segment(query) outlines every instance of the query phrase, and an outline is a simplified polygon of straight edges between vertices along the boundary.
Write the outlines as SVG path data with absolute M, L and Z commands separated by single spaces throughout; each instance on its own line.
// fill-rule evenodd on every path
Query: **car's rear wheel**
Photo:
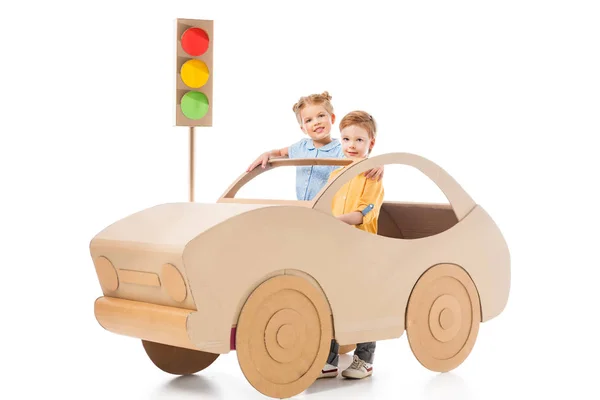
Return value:
M 448 264 L 440 264 L 430 268 L 419 278 L 409 298 L 406 315 L 406 328 L 409 344 L 414 355 L 423 366 L 433 371 L 446 372 L 458 367 L 469 355 L 475 343 L 481 319 L 480 300 L 475 284 L 465 270 L 456 265 Z
M 148 356 L 155 365 L 160 369 L 168 373 L 176 375 L 189 375 L 200 371 L 208 367 L 218 358 L 219 354 L 210 353 L 167 345 L 150 341 L 142 340 L 143 346 Z
M 339 354 L 345 354 L 350 352 L 356 349 L 356 345 L 354 344 L 350 344 L 348 345 L 341 345 L 339 348 Z
M 237 326 L 236 337 L 236 348 L 239 364 L 246 378 L 253 387 L 264 395 L 276 398 L 284 398 L 291 397 L 307 389 L 317 378 L 325 364 L 328 356 L 333 333 L 331 316 L 327 302 L 322 293 L 307 281 L 299 277 L 286 275 L 269 279 L 254 290 L 242 308 Z

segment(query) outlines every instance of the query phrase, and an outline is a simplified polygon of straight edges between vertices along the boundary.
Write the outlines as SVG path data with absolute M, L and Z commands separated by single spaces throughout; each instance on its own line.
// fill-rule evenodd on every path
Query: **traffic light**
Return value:
M 212 126 L 213 68 L 213 20 L 177 19 L 176 24 L 176 50 L 176 126 L 186 126 L 190 127 L 201 126 Z

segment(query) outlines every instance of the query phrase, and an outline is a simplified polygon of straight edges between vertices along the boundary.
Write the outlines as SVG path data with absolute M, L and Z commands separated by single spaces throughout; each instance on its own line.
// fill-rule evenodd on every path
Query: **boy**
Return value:
M 384 195 L 383 184 L 378 180 L 369 179 L 363 174 L 359 174 L 344 185 L 335 195 L 332 204 L 332 213 L 340 220 L 357 228 L 373 234 L 377 234 L 377 223 Z M 340 123 L 342 149 L 346 157 L 356 160 L 367 158 L 375 144 L 376 132 L 376 124 L 371 115 L 363 111 L 353 111 L 345 116 Z M 352 363 L 341 375 L 347 378 L 361 379 L 372 375 L 373 369 L 372 365 L 376 345 L 375 341 L 366 343 L 358 343 L 354 354 Z M 319 378 L 333 377 L 337 376 L 337 367 L 339 359 L 339 345 L 333 340 L 326 365 Z M 334 179 L 345 167 L 334 170 L 331 174 L 329 180 Z

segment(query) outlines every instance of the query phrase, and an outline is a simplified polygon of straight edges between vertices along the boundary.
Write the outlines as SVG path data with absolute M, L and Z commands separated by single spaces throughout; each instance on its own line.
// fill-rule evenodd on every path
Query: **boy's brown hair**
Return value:
M 340 122 L 339 127 L 340 131 L 346 128 L 346 127 L 355 125 L 360 127 L 366 131 L 371 139 L 376 139 L 377 132 L 377 127 L 376 122 L 372 116 L 368 113 L 363 111 L 352 111 L 344 116 Z M 369 149 L 369 153 L 371 153 L 371 149 Z
M 333 107 L 330 101 L 332 97 L 327 91 L 320 94 L 312 94 L 308 96 L 304 96 L 300 98 L 298 102 L 294 104 L 293 109 L 299 124 L 302 124 L 300 112 L 308 105 L 322 105 L 325 109 L 330 115 L 334 113 Z

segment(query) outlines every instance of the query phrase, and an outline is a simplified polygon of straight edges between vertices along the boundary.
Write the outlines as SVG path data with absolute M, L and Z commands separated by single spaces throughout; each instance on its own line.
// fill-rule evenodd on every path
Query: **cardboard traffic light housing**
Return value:
M 176 19 L 176 38 L 176 126 L 212 126 L 213 68 L 213 20 L 185 19 Z

